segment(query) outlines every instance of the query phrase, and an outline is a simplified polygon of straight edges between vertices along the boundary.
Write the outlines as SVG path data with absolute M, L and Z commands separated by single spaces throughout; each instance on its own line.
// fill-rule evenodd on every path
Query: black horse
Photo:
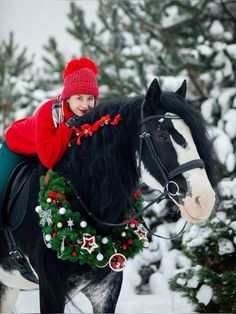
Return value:
M 162 92 L 156 79 L 152 83 L 145 97 L 141 96 L 112 100 L 99 105 L 92 111 L 77 120 L 76 129 L 85 124 L 92 124 L 106 114 L 114 117 L 120 114 L 121 119 L 117 125 L 105 125 L 91 136 L 81 137 L 81 145 L 77 145 L 76 137 L 61 160 L 56 166 L 54 170 L 71 181 L 73 188 L 82 198 L 87 207 L 101 221 L 105 222 L 120 223 L 124 217 L 124 211 L 132 207 L 133 195 L 141 179 L 149 185 L 163 192 L 166 197 L 170 197 L 178 206 L 183 217 L 192 221 L 198 221 L 209 216 L 214 206 L 215 196 L 213 189 L 214 181 L 213 155 L 210 142 L 207 135 L 205 122 L 199 113 L 185 102 L 186 85 L 185 81 L 176 92 Z M 114 312 L 122 283 L 122 272 L 115 272 L 108 267 L 93 269 L 86 265 L 81 266 L 78 262 L 64 261 L 60 260 L 55 252 L 46 247 L 39 224 L 39 218 L 34 209 L 38 205 L 39 177 L 47 171 L 41 164 L 37 163 L 13 206 L 12 212 L 20 212 L 25 209 L 25 214 L 20 225 L 13 232 L 16 243 L 29 261 L 33 271 L 39 280 L 40 308 L 41 312 L 48 313 L 64 312 L 65 304 L 76 291 L 81 291 L 90 299 L 94 312 Z M 8 252 L 4 236 L 0 233 L 0 312 L 11 312 L 13 308 L 18 295 L 19 289 L 31 289 L 39 286 L 22 277 L 17 269 L 9 263 Z M 72 194 L 70 201 L 73 210 L 79 209 L 87 221 L 102 235 L 108 235 L 111 231 L 111 227 L 97 222 L 90 217 L 76 197 Z

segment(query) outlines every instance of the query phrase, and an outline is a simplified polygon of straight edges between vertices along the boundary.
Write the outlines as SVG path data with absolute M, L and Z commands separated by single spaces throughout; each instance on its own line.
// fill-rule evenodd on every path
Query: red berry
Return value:
M 73 256 L 77 256 L 77 255 L 76 251 L 74 251 L 70 254 Z
M 126 244 L 125 246 L 124 244 L 122 247 L 123 250 L 126 250 L 127 248 Z
M 132 239 L 128 239 L 127 243 L 130 245 L 134 244 L 133 243 L 133 240 Z
M 54 231 L 53 233 L 52 233 L 53 238 L 54 237 L 58 234 Z

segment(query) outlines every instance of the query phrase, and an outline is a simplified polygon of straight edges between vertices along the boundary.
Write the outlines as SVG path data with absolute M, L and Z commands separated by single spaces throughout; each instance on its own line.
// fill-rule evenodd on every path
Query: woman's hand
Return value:
M 66 124 L 68 128 L 72 128 L 72 127 L 77 125 L 78 119 L 78 117 L 70 117 L 72 118 L 68 119 L 66 123 L 64 124 Z

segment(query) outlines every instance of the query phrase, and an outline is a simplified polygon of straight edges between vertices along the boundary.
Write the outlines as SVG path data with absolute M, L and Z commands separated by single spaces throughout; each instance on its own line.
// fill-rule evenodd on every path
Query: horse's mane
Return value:
M 133 98 L 123 98 L 107 101 L 100 104 L 90 112 L 78 119 L 77 129 L 84 124 L 93 124 L 103 116 L 109 113 L 112 119 L 119 113 L 122 120 L 116 125 L 106 125 L 102 127 L 90 137 L 81 138 L 81 146 L 74 144 L 68 150 L 59 165 L 63 167 L 63 163 L 69 158 L 72 168 L 69 173 L 74 173 L 74 184 L 77 191 L 82 195 L 85 202 L 89 208 L 93 209 L 94 213 L 104 221 L 120 222 L 125 210 L 132 206 L 132 196 L 138 184 L 138 175 L 134 163 L 132 151 L 132 138 L 127 134 L 132 132 L 137 134 L 137 120 L 140 116 L 141 100 L 140 96 Z M 132 110 L 132 114 L 128 113 Z

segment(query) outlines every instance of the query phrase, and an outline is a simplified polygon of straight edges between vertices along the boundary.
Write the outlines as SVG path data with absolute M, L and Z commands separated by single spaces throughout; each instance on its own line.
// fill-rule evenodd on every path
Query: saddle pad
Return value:
M 27 184 L 26 189 L 26 199 L 29 195 L 29 190 L 30 182 L 29 177 L 32 173 L 35 166 L 35 161 L 30 160 L 30 161 L 27 160 L 22 162 L 16 167 L 11 175 L 4 193 L 2 205 L 0 211 L 0 229 L 10 226 L 13 231 L 18 225 L 20 225 L 24 217 L 26 209 L 26 206 L 22 207 L 20 211 L 18 210 L 13 211 L 13 207 L 23 187 Z

